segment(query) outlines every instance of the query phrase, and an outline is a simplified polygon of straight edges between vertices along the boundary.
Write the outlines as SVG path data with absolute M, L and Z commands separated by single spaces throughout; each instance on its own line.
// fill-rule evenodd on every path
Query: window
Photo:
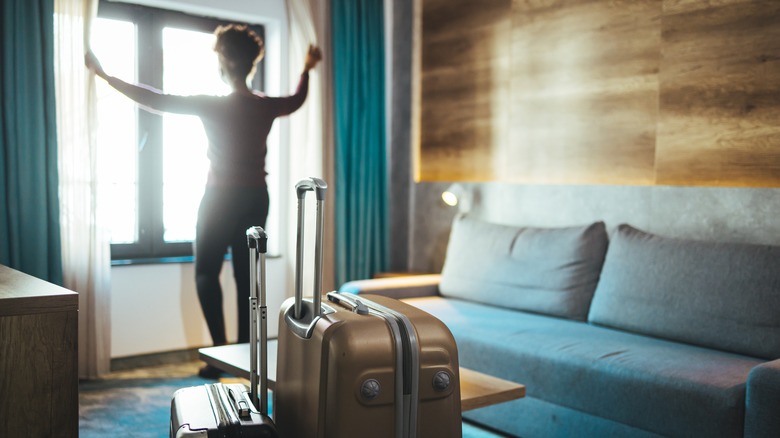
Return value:
M 102 198 L 109 201 L 104 210 L 111 227 L 112 259 L 177 257 L 191 255 L 198 205 L 204 189 L 208 166 L 206 155 L 207 141 L 202 125 L 196 116 L 151 113 L 142 109 L 102 81 L 98 81 L 98 142 L 102 157 L 100 173 L 101 185 L 107 192 Z M 220 80 L 217 58 L 213 50 L 213 30 L 226 21 L 135 5 L 101 1 L 92 36 L 92 46 L 107 72 L 130 82 L 140 82 L 173 94 L 227 94 L 231 89 Z M 263 90 L 263 61 L 260 61 L 252 88 Z M 249 26 L 263 38 L 263 27 Z M 269 137 L 269 148 L 273 146 L 276 137 Z

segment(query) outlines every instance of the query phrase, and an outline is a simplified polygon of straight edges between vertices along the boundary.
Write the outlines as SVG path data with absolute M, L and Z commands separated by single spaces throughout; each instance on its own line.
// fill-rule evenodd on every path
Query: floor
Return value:
M 213 382 L 197 377 L 197 370 L 203 363 L 195 360 L 178 364 L 146 367 L 114 372 L 100 380 L 81 381 L 79 391 L 79 433 L 81 438 L 102 437 L 167 437 L 169 432 L 170 402 L 173 392 L 182 387 L 195 386 Z M 495 438 L 501 436 L 464 422 L 463 431 L 463 438 Z

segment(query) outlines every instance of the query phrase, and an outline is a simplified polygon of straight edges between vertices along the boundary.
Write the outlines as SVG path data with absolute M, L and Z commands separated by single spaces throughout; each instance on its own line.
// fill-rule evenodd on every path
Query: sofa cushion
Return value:
M 705 242 L 663 237 L 644 232 L 627 225 L 621 225 L 611 240 L 600 281 L 593 300 L 588 318 L 590 322 L 629 331 L 762 358 L 780 358 L 780 247 L 763 245 Z
M 449 327 L 457 342 L 460 365 L 526 385 L 527 396 L 666 436 L 691 436 L 726 437 L 742 435 L 745 398 L 745 382 L 751 369 L 760 364 L 762 360 L 591 325 L 586 323 L 509 310 L 461 300 L 435 297 L 404 300 L 438 317 Z M 524 416 L 520 408 L 513 415 Z
M 579 320 L 586 320 L 590 302 L 597 283 L 606 251 L 608 239 L 603 221 L 586 226 L 561 228 L 543 228 L 521 227 L 493 224 L 461 215 L 454 221 L 447 250 L 440 288 L 441 295 L 512 308 Z

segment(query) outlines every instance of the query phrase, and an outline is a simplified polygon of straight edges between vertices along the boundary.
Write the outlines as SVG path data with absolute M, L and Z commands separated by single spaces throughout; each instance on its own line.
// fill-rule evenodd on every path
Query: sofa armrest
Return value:
M 780 358 L 757 366 L 750 371 L 747 381 L 745 415 L 745 437 L 751 438 L 762 437 L 780 437 L 780 413 L 778 409 L 780 405 Z
M 431 296 L 438 296 L 438 288 L 441 278 L 440 274 L 404 276 L 387 278 L 364 280 L 359 280 L 348 282 L 340 287 L 339 292 L 359 294 L 375 294 L 397 299 Z

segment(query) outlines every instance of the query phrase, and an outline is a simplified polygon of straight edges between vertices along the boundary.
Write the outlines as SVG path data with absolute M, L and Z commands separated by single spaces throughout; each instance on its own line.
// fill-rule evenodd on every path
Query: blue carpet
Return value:
M 185 378 L 132 379 L 82 382 L 79 388 L 79 427 L 80 431 L 79 436 L 83 438 L 114 437 L 124 436 L 129 437 L 168 437 L 170 413 L 170 403 L 172 395 L 176 390 L 184 387 L 200 385 L 214 382 L 196 377 Z
M 180 377 L 123 378 L 81 382 L 79 388 L 79 436 L 83 438 L 121 437 L 155 438 L 168 436 L 170 413 L 170 403 L 172 395 L 176 390 L 184 387 L 201 385 L 214 382 L 194 376 Z M 463 438 L 493 438 L 501 436 L 464 422 L 463 427 Z

